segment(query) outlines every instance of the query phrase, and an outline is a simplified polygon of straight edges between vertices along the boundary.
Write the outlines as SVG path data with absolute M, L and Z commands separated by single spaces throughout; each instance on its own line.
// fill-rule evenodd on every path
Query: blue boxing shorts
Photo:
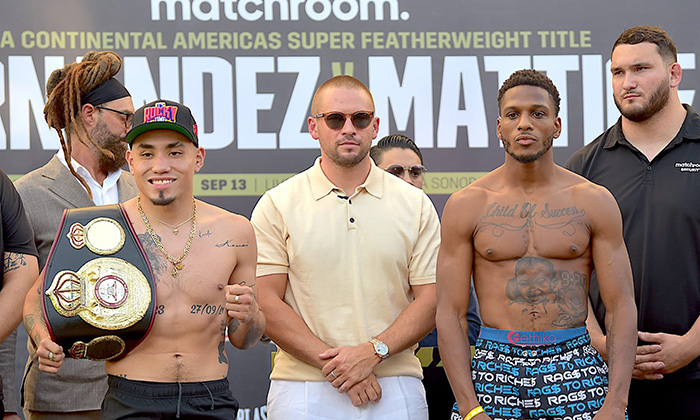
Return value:
M 471 365 L 473 382 L 478 399 L 486 414 L 495 420 L 536 419 L 559 420 L 591 420 L 601 407 L 608 391 L 608 368 L 598 353 L 590 344 L 590 337 L 584 327 L 572 329 L 544 331 L 523 331 L 501 330 L 482 327 L 480 336 L 476 343 L 476 349 Z M 459 419 L 459 410 L 455 403 L 452 419 Z

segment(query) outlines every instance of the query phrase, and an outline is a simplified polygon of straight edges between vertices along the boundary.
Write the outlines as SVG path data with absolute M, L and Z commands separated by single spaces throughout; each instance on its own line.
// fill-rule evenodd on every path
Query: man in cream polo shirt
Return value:
M 293 418 L 318 419 L 428 419 L 420 362 L 413 354 L 416 343 L 434 327 L 435 305 L 435 266 L 439 240 L 439 221 L 432 203 L 424 193 L 374 165 L 368 153 L 379 126 L 371 93 L 362 82 L 349 76 L 337 76 L 323 83 L 315 94 L 308 123 L 311 136 L 320 142 L 321 156 L 311 168 L 265 193 L 253 211 L 252 219 L 258 243 L 258 279 L 262 306 L 268 321 L 266 333 L 279 347 L 268 397 L 268 418 L 272 420 Z

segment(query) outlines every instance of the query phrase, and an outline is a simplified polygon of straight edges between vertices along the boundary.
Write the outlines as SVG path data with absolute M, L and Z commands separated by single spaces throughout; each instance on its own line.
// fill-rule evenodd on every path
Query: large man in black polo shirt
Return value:
M 700 279 L 700 120 L 700 116 L 691 107 L 680 103 L 678 88 L 682 74 L 673 40 L 659 27 L 639 26 L 624 31 L 613 45 L 611 64 L 614 100 L 622 115 L 618 122 L 590 144 L 574 154 L 567 163 L 568 168 L 609 189 L 618 201 L 623 217 L 624 235 L 632 265 L 638 311 L 639 343 L 629 402 L 629 419 L 642 418 L 656 414 L 669 419 L 700 418 Z M 601 325 L 605 312 L 595 285 L 592 281 L 591 298 L 597 320 Z M 599 333 L 593 343 L 602 353 L 605 349 L 605 336 Z

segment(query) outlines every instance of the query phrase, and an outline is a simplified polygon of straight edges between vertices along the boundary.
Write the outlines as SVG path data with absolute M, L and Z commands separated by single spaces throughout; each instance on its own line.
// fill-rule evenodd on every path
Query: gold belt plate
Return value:
M 151 302 L 151 287 L 142 272 L 132 264 L 120 258 L 104 257 L 88 261 L 76 273 L 66 269 L 56 274 L 46 293 L 56 311 L 64 317 L 78 316 L 90 325 L 106 330 L 119 330 L 127 328 L 141 320 L 146 313 Z

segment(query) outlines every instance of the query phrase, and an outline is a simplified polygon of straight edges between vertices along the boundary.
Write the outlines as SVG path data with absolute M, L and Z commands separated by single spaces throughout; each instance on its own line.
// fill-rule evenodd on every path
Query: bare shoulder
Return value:
M 578 202 L 582 201 L 590 205 L 599 206 L 604 206 L 607 208 L 612 205 L 613 207 L 617 208 L 617 204 L 615 199 L 608 189 L 600 185 L 594 183 L 579 175 L 564 169 L 565 175 L 565 180 L 569 183 L 574 200 Z
M 476 180 L 476 182 L 452 194 L 448 200 L 446 206 L 446 211 L 449 207 L 452 211 L 463 211 L 467 209 L 472 208 L 486 201 L 488 196 L 488 189 L 478 185 Z
M 447 235 L 456 234 L 460 236 L 469 235 L 473 231 L 489 200 L 494 191 L 494 187 L 498 185 L 498 179 L 490 173 L 466 187 L 452 194 L 446 203 L 442 219 L 443 235 Z
M 454 209 L 453 211 L 461 211 L 477 209 L 484 206 L 492 193 L 502 188 L 502 177 L 498 168 L 480 178 L 475 181 L 466 187 L 452 194 L 447 203 L 445 210 L 449 207 Z
M 213 245 L 218 249 L 228 249 L 240 251 L 246 248 L 250 248 L 256 250 L 255 234 L 251 223 L 246 217 L 226 210 L 211 204 L 197 200 L 198 226 L 199 236 L 203 238 L 208 238 L 213 241 Z
M 614 197 L 607 188 L 589 181 L 583 177 L 564 169 L 567 179 L 570 183 L 571 197 L 575 205 L 581 208 L 585 208 L 593 227 L 598 226 L 605 226 L 611 223 L 615 224 L 621 221 L 621 217 L 619 207 Z
M 225 232 L 242 231 L 240 230 L 246 231 L 250 229 L 252 233 L 252 227 L 249 220 L 243 216 L 226 210 L 214 205 L 198 200 L 197 201 L 197 211 L 199 220 L 208 227 L 216 227 L 217 230 Z

